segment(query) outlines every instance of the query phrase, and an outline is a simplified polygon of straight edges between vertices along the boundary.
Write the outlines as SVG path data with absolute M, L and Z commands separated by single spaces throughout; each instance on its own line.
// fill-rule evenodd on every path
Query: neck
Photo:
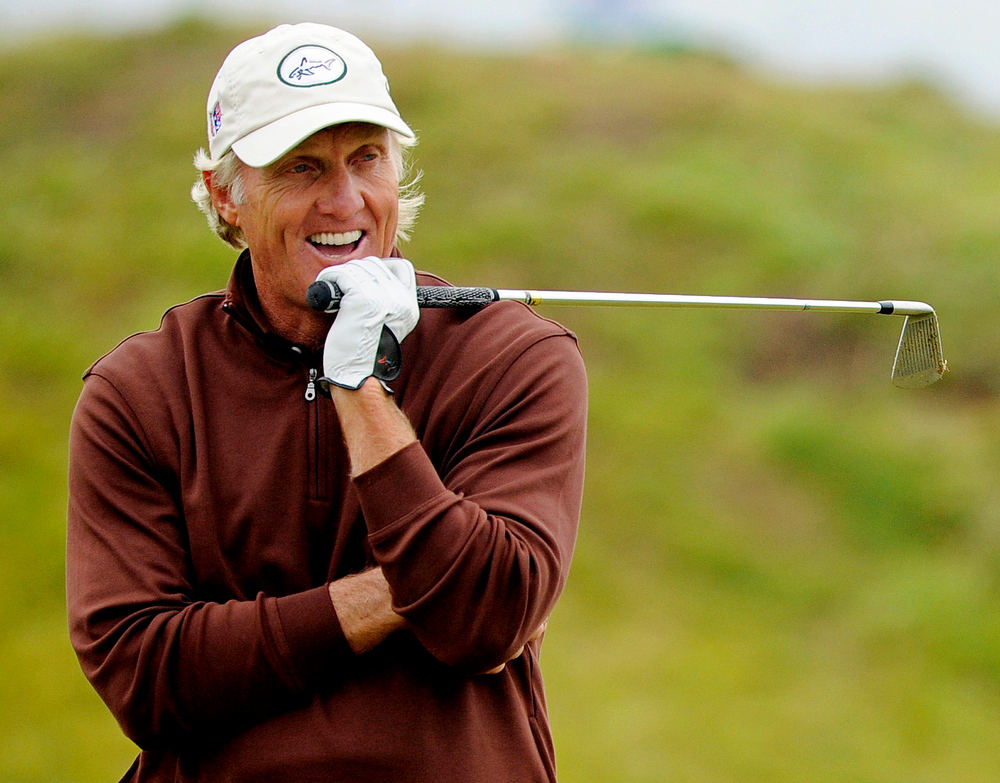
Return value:
M 314 312 L 304 307 L 294 307 L 285 302 L 280 306 L 265 295 L 260 295 L 260 302 L 263 313 L 274 332 L 286 340 L 312 351 L 317 351 L 322 348 L 332 319 L 328 314 Z

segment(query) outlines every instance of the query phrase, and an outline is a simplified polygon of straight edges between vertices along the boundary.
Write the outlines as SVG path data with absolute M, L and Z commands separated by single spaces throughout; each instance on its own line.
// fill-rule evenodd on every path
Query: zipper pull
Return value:
M 315 368 L 309 368 L 309 379 L 306 387 L 305 396 L 305 400 L 308 402 L 312 402 L 317 398 L 316 383 L 318 372 Z

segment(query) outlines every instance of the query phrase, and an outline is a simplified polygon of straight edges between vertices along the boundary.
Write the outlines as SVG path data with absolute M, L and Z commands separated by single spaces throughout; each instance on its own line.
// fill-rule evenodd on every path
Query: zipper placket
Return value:
M 318 399 L 318 379 L 320 374 L 318 368 L 307 368 L 308 375 L 304 397 L 308 405 L 309 414 L 310 462 L 309 466 L 310 492 L 312 498 L 318 500 L 325 498 L 328 490 L 326 481 L 327 459 L 326 461 L 324 430 L 324 416 Z

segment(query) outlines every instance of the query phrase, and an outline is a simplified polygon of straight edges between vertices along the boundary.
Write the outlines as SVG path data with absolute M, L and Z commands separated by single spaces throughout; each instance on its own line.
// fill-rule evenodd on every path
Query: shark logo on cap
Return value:
M 295 87 L 311 87 L 335 83 L 343 78 L 347 72 L 347 66 L 343 58 L 328 48 L 316 45 L 305 45 L 298 47 L 290 52 L 282 59 L 277 71 L 278 78 L 285 84 Z

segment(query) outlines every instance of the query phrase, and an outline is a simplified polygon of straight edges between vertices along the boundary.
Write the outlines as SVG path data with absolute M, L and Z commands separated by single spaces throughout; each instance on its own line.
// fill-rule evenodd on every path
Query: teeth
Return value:
M 315 244 L 340 246 L 352 244 L 361 239 L 363 231 L 359 230 L 356 230 L 344 233 L 332 233 L 328 232 L 316 234 L 309 237 L 309 241 Z

